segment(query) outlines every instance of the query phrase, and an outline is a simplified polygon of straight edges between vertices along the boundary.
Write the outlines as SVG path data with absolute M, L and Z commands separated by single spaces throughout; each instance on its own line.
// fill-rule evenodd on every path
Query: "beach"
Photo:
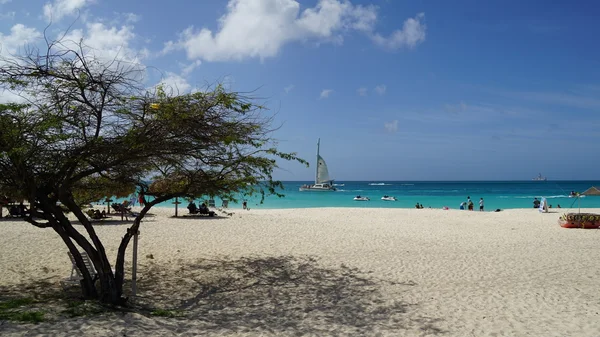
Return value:
M 342 208 L 320 208 L 252 210 L 230 209 L 231 217 L 220 212 L 218 217 L 173 217 L 173 209 L 156 207 L 140 227 L 138 274 L 138 303 L 176 312 L 176 317 L 165 317 L 137 312 L 122 312 L 57 319 L 37 324 L 1 323 L 0 335 L 7 336 L 66 335 L 103 336 L 417 336 L 596 336 L 600 330 L 600 261 L 599 230 L 563 229 L 557 223 L 560 213 L 578 209 L 551 209 L 549 213 L 541 213 L 536 209 L 511 209 L 498 212 L 486 212 L 432 209 Z M 24 222 L 2 219 L 0 242 L 0 286 L 4 294 L 20 289 L 25 297 L 36 281 L 44 280 L 52 289 L 60 289 L 60 280 L 69 276 L 71 268 L 65 245 L 51 229 L 38 229 Z M 113 262 L 121 238 L 132 222 L 110 221 L 94 226 Z M 131 269 L 131 243 L 127 251 L 126 271 Z M 600 209 L 584 209 L 599 214 Z

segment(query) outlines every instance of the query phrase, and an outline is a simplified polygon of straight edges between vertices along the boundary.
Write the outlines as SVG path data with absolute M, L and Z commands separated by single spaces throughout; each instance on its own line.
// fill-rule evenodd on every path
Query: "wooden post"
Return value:
M 134 235 L 133 245 L 132 272 L 132 297 L 136 297 L 137 286 L 136 288 L 137 272 L 137 259 L 138 241 L 138 237 L 140 233 L 138 230 Z
M 178 217 L 178 205 L 180 202 L 178 201 L 178 197 L 176 197 L 175 200 L 174 205 L 175 203 L 175 217 Z
M 110 202 L 111 202 L 114 200 L 107 198 L 105 201 L 107 205 L 107 214 L 110 214 Z

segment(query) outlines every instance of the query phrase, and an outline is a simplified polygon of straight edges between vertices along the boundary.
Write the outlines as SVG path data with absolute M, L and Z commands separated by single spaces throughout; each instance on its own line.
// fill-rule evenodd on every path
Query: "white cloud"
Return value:
M 332 89 L 323 89 L 321 93 L 320 92 L 320 97 L 321 99 L 328 98 L 333 91 Z
M 35 45 L 36 41 L 42 37 L 41 33 L 35 29 L 27 27 L 21 24 L 15 24 L 10 30 L 10 34 L 6 35 L 0 34 L 0 57 L 7 59 L 11 59 L 13 55 L 18 55 L 21 48 L 29 44 Z M 27 92 L 4 90 L 6 89 L 0 89 L 0 102 L 4 103 L 11 102 L 26 102 L 31 96 Z M 3 61 L 0 58 L 0 66 L 2 66 Z
M 15 10 L 10 12 L 0 13 L 0 19 L 5 20 L 11 20 L 15 18 L 16 14 Z
M 42 37 L 42 34 L 34 28 L 27 27 L 22 24 L 17 24 L 10 28 L 10 35 L 4 35 L 0 32 L 0 55 L 5 56 L 17 53 L 18 49 L 28 44 L 34 43 L 38 39 Z
M 64 17 L 70 15 L 77 13 L 77 11 L 90 4 L 96 0 L 55 0 L 54 3 L 46 3 L 43 8 L 44 15 L 48 21 L 58 21 Z
M 201 65 L 202 62 L 200 60 L 196 60 L 191 63 L 182 67 L 182 75 L 185 76 L 189 75 L 191 72 Z
M 162 85 L 164 90 L 167 95 L 177 95 L 187 93 L 191 89 L 191 85 L 187 81 L 186 79 L 181 76 L 174 73 L 168 72 L 166 77 L 162 79 L 159 83 L 159 85 Z
M 87 52 L 102 60 L 111 60 L 116 59 L 135 63 L 139 63 L 139 58 L 143 57 L 144 53 L 136 50 L 131 47 L 131 43 L 136 36 L 133 31 L 133 26 L 110 27 L 98 22 L 86 24 L 85 32 L 83 29 L 76 29 L 69 32 L 62 41 L 65 48 L 76 48 L 78 43 L 82 40 Z
M 291 85 L 285 87 L 284 90 L 287 94 L 288 93 L 296 87 L 292 84 L 289 84 Z
M 374 88 L 374 90 L 375 92 L 380 95 L 384 95 L 386 93 L 386 89 L 387 89 L 386 85 L 379 85 Z
M 373 32 L 377 19 L 377 8 L 373 6 L 354 5 L 348 0 L 319 0 L 315 7 L 305 9 L 301 12 L 299 2 L 295 0 L 229 0 L 226 12 L 219 20 L 219 28 L 214 32 L 207 28 L 197 29 L 191 25 L 181 33 L 178 41 L 170 41 L 164 44 L 163 54 L 180 48 L 186 51 L 188 58 L 214 61 L 241 60 L 245 58 L 267 58 L 276 56 L 285 44 L 296 41 L 308 41 L 342 43 L 344 35 L 352 31 L 359 31 L 373 38 L 376 43 L 388 45 L 392 48 L 398 48 L 405 45 L 412 47 L 425 38 L 424 25 L 421 25 L 422 14 L 405 22 L 403 30 L 395 32 L 388 40 Z M 420 32 L 415 38 L 415 31 Z
M 405 47 L 408 48 L 413 48 L 418 44 L 426 40 L 426 26 L 424 23 L 424 13 L 419 13 L 416 17 L 407 19 L 404 23 L 402 30 L 395 30 L 387 39 L 379 34 L 374 34 L 372 38 L 376 44 L 389 49 L 397 49 Z
M 446 111 L 451 113 L 456 114 L 461 113 L 466 111 L 468 107 L 467 104 L 461 101 L 460 103 L 456 104 L 445 104 L 444 107 Z
M 135 23 L 139 21 L 141 19 L 139 15 L 132 13 L 124 13 L 121 15 L 125 16 L 125 19 L 127 23 Z
M 368 92 L 368 89 L 364 87 L 360 87 L 362 88 L 357 89 L 357 94 L 360 96 L 367 96 Z
M 392 120 L 394 121 L 384 123 L 384 127 L 387 132 L 394 133 L 398 131 L 398 120 Z

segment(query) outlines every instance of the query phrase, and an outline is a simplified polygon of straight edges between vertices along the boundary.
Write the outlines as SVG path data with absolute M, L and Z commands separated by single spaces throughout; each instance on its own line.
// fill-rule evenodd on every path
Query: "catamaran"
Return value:
M 336 191 L 336 189 L 333 185 L 333 181 L 329 177 L 328 169 L 324 159 L 320 155 L 320 139 L 319 137 L 317 145 L 316 168 L 315 183 L 311 185 L 304 185 L 299 188 L 300 191 Z

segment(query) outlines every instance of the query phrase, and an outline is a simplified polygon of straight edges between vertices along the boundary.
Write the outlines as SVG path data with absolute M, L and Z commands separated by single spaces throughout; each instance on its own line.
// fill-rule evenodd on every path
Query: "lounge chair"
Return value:
M 201 210 L 203 209 L 199 208 L 196 214 L 207 215 L 211 217 L 214 217 L 216 213 L 207 209 L 205 210 Z
M 72 263 L 71 273 L 69 277 L 61 281 L 61 282 L 65 288 L 68 285 L 80 285 L 81 281 L 84 277 L 80 269 L 77 267 L 75 259 L 71 252 L 67 252 L 68 255 Z M 80 253 L 85 266 L 91 277 L 94 283 L 98 277 L 98 274 L 94 266 L 89 257 L 85 251 L 81 251 Z M 114 274 L 114 269 L 111 269 Z
M 67 278 L 61 281 L 64 290 L 69 286 L 81 285 L 81 281 L 84 277 L 82 273 L 77 266 L 75 259 L 71 253 L 72 252 L 67 252 L 68 255 L 72 263 L 71 275 Z M 97 279 L 97 273 L 89 257 L 85 251 L 81 252 L 82 259 L 84 263 L 85 267 L 94 281 Z
M 207 208 L 204 209 L 201 207 L 192 211 L 190 208 L 190 214 L 209 215 L 207 216 L 214 217 L 216 213 L 215 212 L 210 210 Z
M 127 207 L 122 204 L 113 203 L 111 206 L 117 213 L 121 214 L 121 219 L 122 221 L 124 217 L 128 222 L 128 216 L 135 217 L 139 214 L 132 212 L 130 207 Z
M 214 199 L 210 199 L 209 201 L 208 199 L 208 207 L 216 208 L 215 200 Z

